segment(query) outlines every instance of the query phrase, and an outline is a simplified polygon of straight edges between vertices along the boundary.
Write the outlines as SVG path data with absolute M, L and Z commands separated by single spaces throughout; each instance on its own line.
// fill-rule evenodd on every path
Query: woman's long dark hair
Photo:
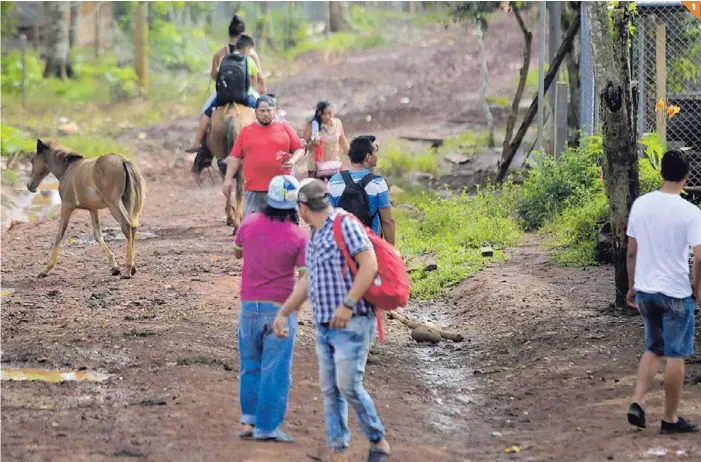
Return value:
M 292 222 L 297 225 L 299 225 L 300 221 L 299 215 L 297 209 L 278 209 L 267 205 L 265 209 L 263 210 L 263 214 L 271 220 L 283 222 L 288 221 Z
M 309 122 L 310 124 L 316 120 L 318 124 L 321 130 L 321 117 L 323 113 L 328 107 L 333 106 L 333 103 L 329 100 L 324 100 L 318 101 L 313 118 Z

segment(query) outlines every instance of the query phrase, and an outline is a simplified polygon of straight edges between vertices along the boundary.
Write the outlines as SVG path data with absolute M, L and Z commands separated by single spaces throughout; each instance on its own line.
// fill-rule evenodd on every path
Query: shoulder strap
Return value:
M 348 217 L 351 219 L 358 219 L 351 214 L 341 213 L 334 219 L 333 228 L 334 241 L 335 240 L 344 257 L 346 264 L 350 269 L 352 274 L 355 275 L 358 270 L 357 265 L 347 248 L 343 235 L 342 228 L 342 221 L 344 217 Z
M 374 173 L 369 173 L 361 179 L 360 184 L 363 188 L 364 189 L 371 182 L 375 179 L 379 177 L 378 176 L 373 174 Z
M 347 187 L 354 185 L 354 182 L 350 173 L 350 171 L 346 170 L 344 170 L 340 172 L 346 186 Z

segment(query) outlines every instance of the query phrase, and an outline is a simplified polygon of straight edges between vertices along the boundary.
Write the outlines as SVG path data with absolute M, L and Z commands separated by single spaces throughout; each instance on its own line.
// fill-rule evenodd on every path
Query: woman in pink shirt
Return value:
M 305 249 L 307 237 L 300 227 L 295 194 L 300 185 L 294 177 L 287 175 L 273 177 L 269 185 L 267 197 L 267 207 L 260 213 L 252 213 L 245 218 L 236 234 L 234 255 L 243 261 L 241 288 L 241 308 L 239 325 L 240 375 L 240 402 L 242 410 L 241 423 L 243 427 L 240 436 L 245 439 L 293 443 L 294 439 L 280 430 L 286 411 L 290 385 L 294 343 L 298 319 L 291 316 L 288 324 L 289 338 L 279 338 L 273 333 L 272 326 L 279 309 L 292 292 L 295 284 L 295 271 L 304 272 Z

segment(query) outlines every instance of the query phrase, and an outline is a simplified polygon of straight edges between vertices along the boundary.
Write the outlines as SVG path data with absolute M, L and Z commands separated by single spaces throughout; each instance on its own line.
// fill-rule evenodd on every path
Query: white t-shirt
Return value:
M 675 298 L 685 298 L 692 295 L 692 291 L 689 276 L 689 249 L 701 245 L 701 210 L 678 195 L 656 191 L 643 195 L 634 201 L 629 217 L 627 235 L 636 239 L 638 247 L 635 267 L 634 290 L 647 293 L 660 293 Z

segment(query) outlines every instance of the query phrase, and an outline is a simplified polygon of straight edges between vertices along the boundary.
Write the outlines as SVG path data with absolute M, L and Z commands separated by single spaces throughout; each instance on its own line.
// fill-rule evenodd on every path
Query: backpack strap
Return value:
M 349 170 L 344 170 L 340 172 L 341 176 L 344 181 L 346 187 L 351 187 L 354 183 Z
M 369 173 L 361 179 L 359 183 L 363 190 L 374 180 L 380 177 L 372 173 Z M 374 223 L 375 218 L 379 215 L 379 207 L 371 217 L 371 218 Z
M 358 267 L 355 261 L 350 254 L 345 243 L 342 232 L 342 220 L 346 216 L 359 222 L 361 221 L 352 214 L 342 213 L 335 218 L 333 225 L 333 230 L 334 238 L 345 259 L 347 267 L 349 267 L 353 276 L 355 276 L 358 271 Z M 380 342 L 384 342 L 384 329 L 382 321 L 382 315 L 380 310 L 378 307 L 374 307 L 378 330 L 378 334 Z M 344 273 L 347 268 L 343 268 Z
M 369 173 L 361 179 L 359 183 L 362 187 L 364 190 L 374 179 L 379 178 L 378 176 L 373 174 L 374 173 Z
M 342 230 L 342 221 L 345 216 L 359 221 L 356 217 L 351 214 L 341 213 L 334 219 L 333 228 L 334 239 L 343 255 L 347 266 L 351 271 L 353 275 L 357 274 L 358 269 L 355 261 L 350 254 L 346 245 Z

